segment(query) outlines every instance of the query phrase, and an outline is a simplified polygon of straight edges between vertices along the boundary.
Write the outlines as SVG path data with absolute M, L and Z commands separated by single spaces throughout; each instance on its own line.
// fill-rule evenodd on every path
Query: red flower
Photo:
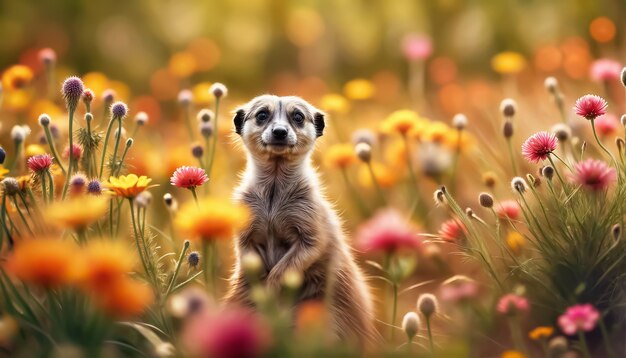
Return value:
M 601 160 L 588 159 L 576 164 L 574 169 L 574 173 L 571 178 L 575 183 L 592 190 L 597 191 L 607 188 L 609 184 L 615 181 L 617 176 L 615 169 L 610 167 Z
M 605 136 L 609 135 L 613 133 L 617 130 L 619 123 L 617 119 L 613 114 L 608 114 L 597 117 L 595 121 L 595 126 L 597 131 L 601 136 Z
M 43 154 L 39 155 L 36 155 L 29 158 L 27 162 L 27 165 L 30 170 L 35 173 L 40 174 L 50 169 L 53 162 L 53 157 L 49 154 Z
M 450 242 L 455 242 L 460 240 L 465 237 L 465 228 L 463 224 L 457 219 L 450 219 L 441 224 L 438 234 L 443 240 Z
M 517 201 L 513 200 L 507 200 L 500 202 L 499 206 L 495 209 L 497 216 L 501 219 L 506 219 L 515 220 L 519 217 L 521 209 Z
M 600 82 L 603 81 L 610 81 L 619 80 L 623 66 L 618 62 L 614 60 L 608 59 L 600 59 L 593 62 L 591 66 L 590 77 L 591 75 L 592 80 Z
M 74 144 L 72 145 L 73 149 L 73 158 L 75 161 L 79 161 L 81 157 L 82 153 L 82 148 L 81 146 L 77 144 Z M 69 146 L 64 149 L 63 157 L 65 158 L 69 158 Z
M 401 249 L 414 249 L 419 247 L 421 243 L 417 236 L 418 234 L 416 228 L 398 212 L 393 209 L 386 209 L 378 212 L 370 219 L 359 227 L 357 234 L 357 240 L 361 248 L 365 251 L 384 252 L 389 253 L 397 251 Z
M 175 171 L 170 179 L 171 184 L 177 187 L 182 188 L 194 188 L 199 186 L 207 182 L 208 178 L 206 173 L 204 169 L 196 167 L 186 166 L 182 166 Z
M 193 356 L 221 358 L 260 357 L 264 354 L 271 343 L 270 331 L 265 323 L 253 313 L 245 309 L 232 307 L 218 313 L 208 313 L 191 319 L 183 331 L 183 341 Z
M 606 101 L 602 97 L 595 95 L 588 94 L 579 98 L 576 102 L 574 107 L 576 114 L 589 120 L 593 120 L 598 117 L 602 115 L 606 114 L 606 109 L 608 105 Z
M 522 154 L 528 161 L 536 163 L 545 159 L 557 148 L 557 139 L 555 135 L 548 132 L 542 131 L 534 134 L 525 141 L 522 146 Z
M 514 294 L 506 294 L 500 298 L 497 304 L 497 311 L 502 314 L 510 315 L 515 314 L 519 312 L 527 312 L 529 309 L 529 304 L 527 299 L 521 296 Z

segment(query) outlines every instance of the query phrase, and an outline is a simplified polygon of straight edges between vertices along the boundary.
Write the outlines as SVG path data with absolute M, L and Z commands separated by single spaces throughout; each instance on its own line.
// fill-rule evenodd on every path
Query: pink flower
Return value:
M 79 161 L 81 157 L 83 151 L 81 146 L 77 144 L 74 144 L 72 145 L 73 149 L 73 153 L 72 153 L 74 161 Z M 63 156 L 65 158 L 69 158 L 69 146 L 68 146 L 64 149 Z
M 465 237 L 465 228 L 463 224 L 457 219 L 449 219 L 441 224 L 438 234 L 443 240 L 450 242 L 455 242 L 461 240 Z
M 498 302 L 496 308 L 499 313 L 507 315 L 513 315 L 522 312 L 528 312 L 529 308 L 529 304 L 527 299 L 521 296 L 514 294 L 507 294 L 502 296 Z
M 600 313 L 590 304 L 579 304 L 567 308 L 564 314 L 558 317 L 558 324 L 563 332 L 568 335 L 575 335 L 579 330 L 586 331 L 592 331 L 595 327 L 600 317 Z
M 193 356 L 221 358 L 261 357 L 271 345 L 270 329 L 260 317 L 247 309 L 230 307 L 218 312 L 206 313 L 190 319 L 183 331 L 182 341 Z
M 421 241 L 418 237 L 417 229 L 397 211 L 394 209 L 385 209 L 379 211 L 370 219 L 359 227 L 356 237 L 360 247 L 365 251 L 370 252 L 380 252 L 391 253 L 403 249 L 415 249 L 421 246 Z
M 28 168 L 33 172 L 39 174 L 45 171 L 49 170 L 53 162 L 53 157 L 49 154 L 42 154 L 33 156 L 28 159 L 27 164 Z
M 196 167 L 188 166 L 182 166 L 175 171 L 170 179 L 171 184 L 177 187 L 182 188 L 195 188 L 207 182 L 208 178 L 204 169 Z
M 530 136 L 522 145 L 522 154 L 528 161 L 536 163 L 545 159 L 556 149 L 558 140 L 554 134 L 545 131 L 541 131 Z
M 617 130 L 619 123 L 617 119 L 613 114 L 608 114 L 597 117 L 595 121 L 595 126 L 597 131 L 601 136 L 605 136 L 609 135 L 613 133 Z
M 432 43 L 430 38 L 424 35 L 416 34 L 409 34 L 403 39 L 402 46 L 403 52 L 406 58 L 411 61 L 423 60 L 429 57 L 432 53 Z
M 476 282 L 470 281 L 464 281 L 442 286 L 440 293 L 440 296 L 443 301 L 452 302 L 456 302 L 468 300 L 472 299 L 478 295 L 478 286 Z
M 588 159 L 576 164 L 574 168 L 574 173 L 571 178 L 573 182 L 592 190 L 599 191 L 607 188 L 609 184 L 615 181 L 617 176 L 615 169 L 610 167 L 604 162 L 600 160 Z
M 618 62 L 614 60 L 610 59 L 598 59 L 592 63 L 590 73 L 591 79 L 598 82 L 605 81 L 617 81 L 620 77 L 623 66 Z
M 506 219 L 515 220 L 519 217 L 521 209 L 517 201 L 513 200 L 507 200 L 500 202 L 499 206 L 495 209 L 497 216 L 501 219 Z
M 589 120 L 593 120 L 598 117 L 606 114 L 606 109 L 608 105 L 606 101 L 602 97 L 595 95 L 588 94 L 579 98 L 576 102 L 574 108 L 576 114 Z

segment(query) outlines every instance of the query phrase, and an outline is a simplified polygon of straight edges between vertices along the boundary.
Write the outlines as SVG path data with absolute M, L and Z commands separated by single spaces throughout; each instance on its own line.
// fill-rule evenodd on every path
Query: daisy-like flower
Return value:
M 623 66 L 618 62 L 614 60 L 610 59 L 598 59 L 592 63 L 591 67 L 590 72 L 591 79 L 598 82 L 605 81 L 610 81 L 619 80 Z
M 7 271 L 22 281 L 46 288 L 55 288 L 65 285 L 74 283 L 80 277 L 79 252 L 77 247 L 73 242 L 44 238 L 26 240 L 16 243 L 15 249 L 9 258 L 6 266 Z
M 149 183 L 153 180 L 145 176 L 138 176 L 134 174 L 128 174 L 130 175 L 115 177 L 110 177 L 108 182 L 104 183 L 104 186 L 113 192 L 118 196 L 126 198 L 133 198 L 145 190 L 154 186 Z
M 191 237 L 203 240 L 209 240 L 226 239 L 230 238 L 240 229 L 246 226 L 250 215 L 248 208 L 239 204 L 235 204 L 228 200 L 223 200 L 212 198 L 198 200 L 197 206 L 194 202 L 189 202 L 181 207 L 175 219 L 175 225 Z
M 441 224 L 440 228 L 438 232 L 439 237 L 444 240 L 450 242 L 457 242 L 465 238 L 465 228 L 463 224 L 457 219 L 449 219 Z
M 118 280 L 123 279 L 134 268 L 135 260 L 128 247 L 120 241 L 106 240 L 103 239 L 99 240 L 90 240 L 83 250 L 82 257 L 85 263 L 85 271 L 82 280 L 82 284 L 86 289 L 102 292 L 111 288 Z
M 117 280 L 106 290 L 95 294 L 94 299 L 99 306 L 107 313 L 118 319 L 126 319 L 138 316 L 143 313 L 154 300 L 154 294 L 150 286 L 131 279 L 125 276 L 124 278 Z
M 529 309 L 529 304 L 527 299 L 521 296 L 514 294 L 506 294 L 500 298 L 497 304 L 496 308 L 499 313 L 507 315 L 513 315 L 518 313 L 527 312 Z
M 416 112 L 409 110 L 399 110 L 392 113 L 382 122 L 381 127 L 381 131 L 387 134 L 398 133 L 402 135 L 406 135 L 409 131 L 420 124 L 420 119 Z
M 352 164 L 356 163 L 358 158 L 355 153 L 352 145 L 347 143 L 341 144 L 336 144 L 328 148 L 325 154 L 324 162 L 328 167 L 335 168 L 345 169 Z
M 82 229 L 99 219 L 107 212 L 108 207 L 108 203 L 106 199 L 102 197 L 92 196 L 81 196 L 60 202 L 56 202 L 49 206 L 45 212 L 45 219 L 52 224 L 60 227 L 78 229 Z
M 500 219 L 507 219 L 514 220 L 518 219 L 521 211 L 521 209 L 518 202 L 514 200 L 504 200 L 497 205 L 495 210 L 497 215 Z
M 404 249 L 415 249 L 421 246 L 421 240 L 419 240 L 417 228 L 404 218 L 400 213 L 393 209 L 385 209 L 378 212 L 370 219 L 359 227 L 356 237 L 360 247 L 365 251 L 370 252 L 377 252 L 392 253 Z
M 571 178 L 573 182 L 591 190 L 597 191 L 606 189 L 610 184 L 616 180 L 617 176 L 615 169 L 610 167 L 604 161 L 592 159 L 588 159 L 576 164 L 574 168 L 574 172 Z
M 42 174 L 49 170 L 53 163 L 53 157 L 49 154 L 42 154 L 33 156 L 28 159 L 27 164 L 28 168 L 33 172 L 37 174 Z
M 558 317 L 558 322 L 559 326 L 564 333 L 568 335 L 575 335 L 579 330 L 584 331 L 592 331 L 595 327 L 600 318 L 600 313 L 590 304 L 579 304 L 577 305 L 571 306 L 566 309 L 565 313 Z
M 593 120 L 600 116 L 606 114 L 606 109 L 608 105 L 606 101 L 602 97 L 595 95 L 588 94 L 579 98 L 576 102 L 574 108 L 576 114 L 588 120 Z
M 541 131 L 530 136 L 522 145 L 522 155 L 530 162 L 538 163 L 540 161 L 547 159 L 550 154 L 556 149 L 558 140 L 554 134 L 545 131 Z
M 204 169 L 196 167 L 190 166 L 182 166 L 175 171 L 170 179 L 170 183 L 175 186 L 181 188 L 194 189 L 199 186 L 205 183 L 209 180 L 206 173 Z

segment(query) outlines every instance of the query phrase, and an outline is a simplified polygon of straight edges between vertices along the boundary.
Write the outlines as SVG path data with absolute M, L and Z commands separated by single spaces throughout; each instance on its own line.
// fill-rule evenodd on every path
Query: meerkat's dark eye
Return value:
M 256 118 L 257 120 L 262 122 L 268 119 L 269 117 L 269 115 L 267 111 L 261 111 L 256 114 Z
M 304 116 L 303 114 L 299 112 L 295 112 L 293 115 L 293 119 L 296 123 L 300 124 L 304 122 Z

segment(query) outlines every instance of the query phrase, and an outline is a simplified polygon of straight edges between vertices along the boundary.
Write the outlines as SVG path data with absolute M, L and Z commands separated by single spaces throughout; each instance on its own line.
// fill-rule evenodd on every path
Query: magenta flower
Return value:
M 602 97 L 595 95 L 588 94 L 579 98 L 576 102 L 574 108 L 576 114 L 588 120 L 593 120 L 598 117 L 606 114 L 606 109 L 608 105 L 606 101 Z
M 515 220 L 519 217 L 521 209 L 518 202 L 514 200 L 506 200 L 501 202 L 495 209 L 497 216 L 501 219 L 506 219 Z
M 595 126 L 597 131 L 601 136 L 605 136 L 609 135 L 613 133 L 618 129 L 619 123 L 617 119 L 613 114 L 608 114 L 597 117 L 595 121 Z
M 538 163 L 540 161 L 547 159 L 549 155 L 556 149 L 558 140 L 554 134 L 545 131 L 541 131 L 530 136 L 522 145 L 522 155 L 530 162 Z
M 617 61 L 610 59 L 598 59 L 592 63 L 590 73 L 591 79 L 598 82 L 607 81 L 617 81 L 620 77 L 623 66 Z
M 199 186 L 205 183 L 209 180 L 206 173 L 204 169 L 196 167 L 188 166 L 182 166 L 175 171 L 170 179 L 171 184 L 177 187 L 182 188 L 194 189 Z
M 567 308 L 564 314 L 558 317 L 558 324 L 563 332 L 568 335 L 575 335 L 579 330 L 586 331 L 591 331 L 595 328 L 601 314 L 590 304 L 579 304 Z
M 402 216 L 399 212 L 394 209 L 385 209 L 379 211 L 370 219 L 359 227 L 356 235 L 358 244 L 364 251 L 371 252 L 379 252 L 392 253 L 402 249 L 415 249 L 421 246 L 421 241 L 418 237 L 417 228 Z
M 40 174 L 50 169 L 53 162 L 53 157 L 49 154 L 44 154 L 40 155 L 36 155 L 29 158 L 27 162 L 27 165 L 30 170 L 35 173 Z
M 571 177 L 572 181 L 591 190 L 597 191 L 605 189 L 609 186 L 608 185 L 615 181 L 617 177 L 616 171 L 601 160 L 588 159 L 576 164 L 574 169 L 574 173 Z
M 507 294 L 502 296 L 498 302 L 496 308 L 499 313 L 507 315 L 513 315 L 522 312 L 529 312 L 529 304 L 527 299 L 521 296 L 514 294 Z
M 403 39 L 402 46 L 403 51 L 404 55 L 408 60 L 412 61 L 423 60 L 429 57 L 432 53 L 432 42 L 430 38 L 424 35 L 416 34 L 409 34 Z
M 465 236 L 465 228 L 463 224 L 457 219 L 449 219 L 441 224 L 440 228 L 438 232 L 439 237 L 444 240 L 450 242 L 456 242 L 462 240 Z

